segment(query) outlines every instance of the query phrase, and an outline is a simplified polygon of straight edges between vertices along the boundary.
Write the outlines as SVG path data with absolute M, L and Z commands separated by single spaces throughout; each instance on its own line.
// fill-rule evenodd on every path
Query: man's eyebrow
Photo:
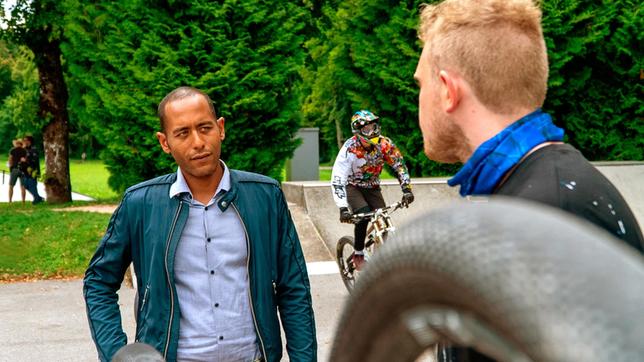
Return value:
M 171 133 L 176 134 L 188 129 L 188 127 L 178 127 L 180 128 L 176 128 L 171 131 L 173 132 Z
M 206 119 L 208 120 L 202 120 L 197 123 L 197 127 L 200 127 L 206 125 L 216 124 L 216 120 Z

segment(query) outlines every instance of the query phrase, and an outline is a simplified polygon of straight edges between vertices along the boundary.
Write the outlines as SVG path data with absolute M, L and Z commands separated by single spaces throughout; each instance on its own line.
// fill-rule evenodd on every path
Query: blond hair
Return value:
M 446 0 L 438 4 L 424 5 L 421 11 L 421 22 L 418 35 L 428 48 L 431 67 L 458 72 L 471 86 L 476 97 L 491 111 L 502 114 L 509 114 L 525 108 L 535 109 L 542 106 L 545 99 L 547 89 L 548 65 L 547 52 L 541 26 L 541 11 L 538 5 L 531 0 Z

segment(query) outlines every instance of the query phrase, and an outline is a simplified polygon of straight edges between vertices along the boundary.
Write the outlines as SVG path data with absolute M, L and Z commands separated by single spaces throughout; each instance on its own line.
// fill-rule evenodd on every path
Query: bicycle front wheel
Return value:
M 349 236 L 345 236 L 340 238 L 336 246 L 336 259 L 343 282 L 348 291 L 352 292 L 355 282 L 355 267 L 352 261 L 352 256 L 354 252 L 354 238 Z

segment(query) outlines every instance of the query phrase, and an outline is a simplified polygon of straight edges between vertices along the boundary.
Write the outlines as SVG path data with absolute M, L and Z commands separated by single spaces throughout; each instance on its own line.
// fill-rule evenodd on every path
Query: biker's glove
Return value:
M 403 194 L 402 201 L 403 205 L 406 207 L 414 201 L 414 196 L 412 192 L 409 188 L 407 188 L 403 190 Z
M 343 223 L 350 223 L 352 214 L 351 213 L 348 209 L 347 207 L 341 207 L 340 210 L 340 222 Z

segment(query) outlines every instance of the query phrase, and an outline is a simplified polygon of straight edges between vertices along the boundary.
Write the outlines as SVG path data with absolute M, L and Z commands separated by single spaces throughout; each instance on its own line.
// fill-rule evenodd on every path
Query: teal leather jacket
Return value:
M 169 198 L 169 187 L 176 179 L 176 173 L 159 177 L 134 186 L 127 190 L 120 205 L 114 213 L 85 274 L 84 283 L 84 295 L 91 333 L 97 347 L 99 360 L 109 361 L 119 348 L 127 344 L 127 338 L 122 328 L 117 293 L 128 266 L 132 261 L 137 278 L 138 295 L 136 341 L 147 343 L 161 352 L 167 361 L 176 361 L 180 311 L 174 279 L 174 259 L 176 248 L 189 213 L 189 206 L 177 197 Z M 279 361 L 282 355 L 278 309 L 287 341 L 287 351 L 291 361 L 315 361 L 317 353 L 315 326 L 307 270 L 300 243 L 282 192 L 277 182 L 267 177 L 242 171 L 230 170 L 231 188 L 218 202 L 218 207 L 223 210 L 232 207 L 239 214 L 246 232 L 249 253 L 248 268 L 252 311 L 260 346 L 266 361 Z

